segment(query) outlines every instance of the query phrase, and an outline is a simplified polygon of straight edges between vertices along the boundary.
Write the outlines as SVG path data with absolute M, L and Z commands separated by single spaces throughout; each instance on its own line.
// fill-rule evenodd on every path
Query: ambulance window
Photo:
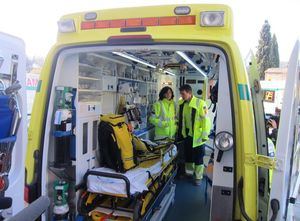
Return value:
M 93 150 L 96 150 L 97 149 L 98 139 L 98 132 L 97 134 L 98 128 L 98 121 L 93 121 Z
M 88 145 L 88 123 L 83 123 L 83 154 L 86 154 L 87 153 Z

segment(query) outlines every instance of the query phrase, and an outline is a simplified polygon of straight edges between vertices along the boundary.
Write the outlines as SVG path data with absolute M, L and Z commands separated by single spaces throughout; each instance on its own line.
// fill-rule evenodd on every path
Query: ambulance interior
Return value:
M 164 186 L 178 184 L 170 202 L 165 204 L 165 208 L 173 203 L 174 208 L 157 215 L 153 205 L 159 208 L 156 199 L 168 196 L 172 188 L 162 195 L 158 192 L 163 192 L 164 188 L 155 188 L 147 205 L 136 208 L 136 203 L 131 196 L 129 201 L 124 202 L 124 197 L 116 203 L 117 199 L 105 198 L 106 193 L 82 194 L 89 192 L 90 179 L 86 184 L 85 176 L 86 172 L 101 167 L 101 156 L 99 156 L 98 131 L 100 115 L 112 113 L 117 114 L 125 114 L 127 122 L 136 136 L 154 142 L 154 129 L 148 120 L 154 102 L 158 101 L 158 93 L 165 86 L 171 87 L 175 94 L 174 100 L 177 102 L 180 97 L 179 87 L 184 84 L 191 85 L 194 95 L 206 100 L 209 110 L 209 115 L 212 123 L 210 139 L 207 143 L 206 153 L 204 159 L 205 165 L 216 160 L 211 160 L 212 153 L 218 154 L 218 150 L 214 148 L 213 142 L 216 134 L 225 130 L 233 133 L 230 89 L 229 84 L 229 69 L 224 52 L 219 48 L 210 46 L 161 44 L 160 45 L 126 46 L 103 46 L 72 48 L 64 50 L 59 54 L 53 76 L 46 123 L 51 127 L 46 127 L 45 131 L 41 177 L 42 188 L 41 193 L 50 197 L 52 202 L 52 208 L 44 215 L 46 220 L 50 219 L 59 209 L 67 211 L 72 218 L 79 213 L 89 216 L 95 221 L 102 213 L 120 220 L 145 220 L 155 215 L 170 220 L 181 217 L 185 220 L 189 220 L 194 216 L 202 217 L 207 221 L 214 209 L 214 199 L 219 200 L 211 185 L 216 185 L 224 179 L 229 179 L 228 183 L 233 183 L 234 172 L 224 177 L 216 176 L 210 171 L 200 187 L 196 187 L 188 180 L 175 181 L 177 169 L 175 156 L 174 161 L 175 167 L 171 171 Z M 225 152 L 217 158 L 233 168 L 234 156 Z M 117 210 L 119 202 L 129 205 L 129 209 Z M 100 207 L 97 203 L 106 201 L 106 207 Z M 193 210 L 190 214 L 182 209 Z M 215 166 L 214 171 L 223 170 Z M 62 204 L 64 196 L 66 202 Z M 82 188 L 85 184 L 87 189 Z M 233 201 L 233 196 L 229 199 Z

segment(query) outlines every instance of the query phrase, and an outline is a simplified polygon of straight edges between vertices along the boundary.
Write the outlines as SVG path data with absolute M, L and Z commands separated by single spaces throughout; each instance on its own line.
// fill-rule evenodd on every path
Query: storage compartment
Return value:
M 113 92 L 117 92 L 117 81 L 116 77 L 112 76 L 103 76 L 102 79 L 102 90 L 104 91 Z

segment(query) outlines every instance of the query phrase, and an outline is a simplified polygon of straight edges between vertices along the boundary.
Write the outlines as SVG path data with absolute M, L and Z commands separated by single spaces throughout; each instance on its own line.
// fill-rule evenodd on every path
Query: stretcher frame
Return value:
M 98 211 L 97 208 L 102 209 L 111 210 L 111 212 L 122 212 L 132 214 L 132 220 L 134 221 L 139 220 L 146 221 L 150 220 L 155 211 L 159 208 L 159 205 L 167 194 L 169 193 L 173 185 L 173 181 L 177 173 L 177 168 L 175 162 L 178 153 L 173 155 L 172 151 L 174 147 L 173 145 L 169 145 L 169 146 L 164 152 L 160 150 L 160 157 L 162 160 L 162 167 L 159 173 L 149 177 L 152 182 L 146 184 L 150 188 L 159 178 L 167 168 L 173 163 L 174 167 L 171 172 L 171 176 L 167 180 L 159 189 L 153 198 L 149 202 L 149 203 L 146 207 L 146 212 L 141 216 L 140 212 L 142 204 L 141 197 L 149 191 L 144 191 L 141 193 L 130 194 L 130 182 L 128 178 L 124 175 L 115 173 L 110 173 L 90 170 L 85 173 L 83 180 L 85 181 L 76 189 L 87 189 L 87 180 L 89 176 L 94 176 L 118 179 L 125 181 L 126 190 L 126 194 L 117 195 L 109 193 L 93 193 L 106 197 L 112 197 L 112 206 L 106 206 L 104 205 L 98 206 L 89 212 L 90 215 L 93 211 Z M 113 204 L 113 199 L 123 198 L 130 199 L 133 203 L 133 209 L 131 208 L 118 207 L 118 206 Z M 167 164 L 163 161 L 165 154 L 171 154 L 171 158 L 169 159 Z M 86 193 L 92 193 L 87 191 Z

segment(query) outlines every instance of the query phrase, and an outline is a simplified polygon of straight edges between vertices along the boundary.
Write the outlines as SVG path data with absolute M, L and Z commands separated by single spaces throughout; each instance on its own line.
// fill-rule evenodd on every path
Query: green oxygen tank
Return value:
M 53 190 L 54 188 L 54 206 L 53 210 L 54 216 L 54 220 L 63 220 L 68 216 L 69 210 L 68 199 L 68 195 L 69 183 L 65 181 L 61 180 L 56 180 L 54 183 Z

